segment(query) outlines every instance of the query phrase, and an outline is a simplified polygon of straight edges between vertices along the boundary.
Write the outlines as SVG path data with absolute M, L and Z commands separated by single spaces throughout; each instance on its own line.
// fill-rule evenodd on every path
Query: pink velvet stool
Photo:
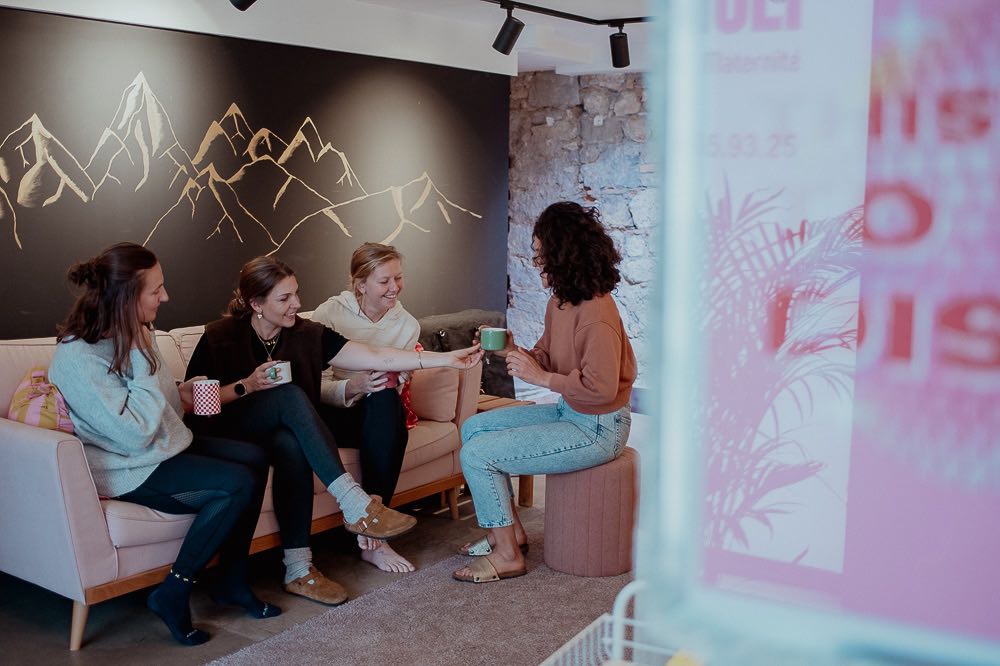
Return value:
M 626 448 L 618 458 L 608 463 L 576 472 L 546 475 L 545 487 L 544 562 L 552 569 L 578 576 L 612 576 L 628 572 L 632 566 L 632 539 L 638 494 L 637 481 L 638 454 L 632 448 Z

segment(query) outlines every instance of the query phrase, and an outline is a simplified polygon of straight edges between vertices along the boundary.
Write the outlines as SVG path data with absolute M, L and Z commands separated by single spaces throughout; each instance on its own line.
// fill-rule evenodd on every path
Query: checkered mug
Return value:
M 215 415 L 221 413 L 221 407 L 220 384 L 219 380 L 208 379 L 195 381 L 193 385 L 193 392 L 194 414 L 204 416 Z

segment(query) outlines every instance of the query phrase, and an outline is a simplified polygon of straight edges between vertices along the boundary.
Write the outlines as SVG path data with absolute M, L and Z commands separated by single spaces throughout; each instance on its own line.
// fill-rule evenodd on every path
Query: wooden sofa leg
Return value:
M 452 520 L 459 520 L 458 495 L 459 487 L 454 487 L 446 490 L 448 504 L 450 511 L 450 516 Z
M 70 635 L 70 651 L 78 651 L 81 646 L 85 627 L 89 612 L 89 605 L 78 601 L 73 601 L 72 617 Z
M 522 507 L 533 507 L 534 477 L 531 475 L 520 475 L 518 482 L 519 487 L 518 492 L 518 505 Z

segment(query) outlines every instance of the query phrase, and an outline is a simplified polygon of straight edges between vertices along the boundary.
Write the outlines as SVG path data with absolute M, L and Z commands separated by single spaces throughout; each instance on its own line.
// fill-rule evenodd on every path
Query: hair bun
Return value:
M 99 287 L 99 273 L 97 265 L 94 260 L 86 260 L 88 261 L 79 262 L 71 267 L 68 273 L 68 279 L 77 285 L 95 288 Z

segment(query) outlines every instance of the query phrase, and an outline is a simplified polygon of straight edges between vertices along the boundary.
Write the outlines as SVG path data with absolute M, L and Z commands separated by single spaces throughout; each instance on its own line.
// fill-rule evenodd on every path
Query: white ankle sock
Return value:
M 361 487 L 349 474 L 345 472 L 328 486 L 327 490 L 334 496 L 341 508 L 345 522 L 353 523 L 367 515 L 366 509 L 372 498 Z
M 299 548 L 284 549 L 283 561 L 285 568 L 285 576 L 284 583 L 287 584 L 308 574 L 312 559 L 311 547 L 303 547 Z

